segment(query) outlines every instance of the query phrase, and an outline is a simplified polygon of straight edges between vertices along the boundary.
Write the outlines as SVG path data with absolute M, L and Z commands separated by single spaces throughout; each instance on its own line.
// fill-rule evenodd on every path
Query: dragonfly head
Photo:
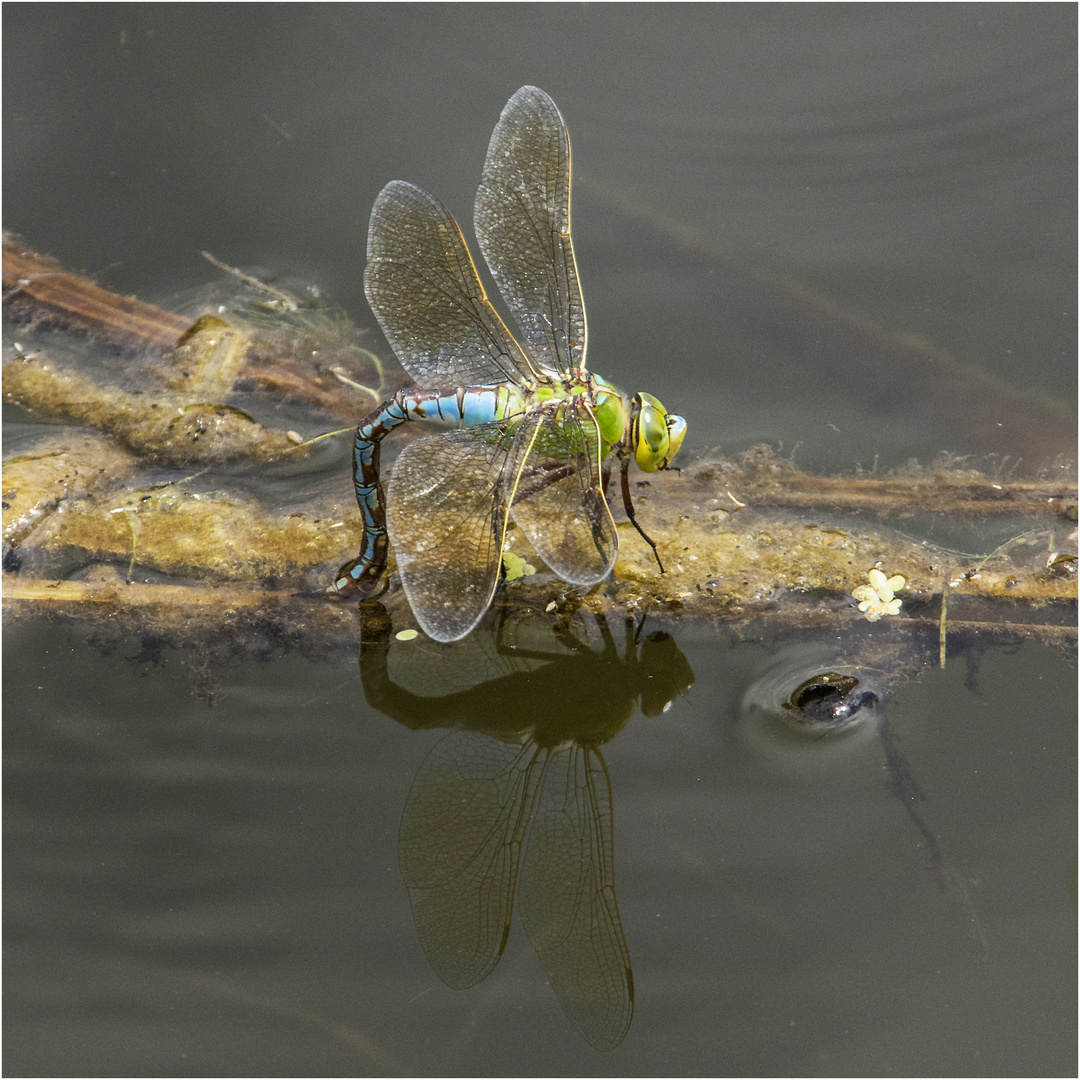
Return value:
M 633 398 L 631 410 L 631 441 L 638 466 L 644 473 L 666 469 L 680 448 L 686 433 L 686 420 L 679 415 L 667 413 L 659 400 L 648 393 L 639 393 Z

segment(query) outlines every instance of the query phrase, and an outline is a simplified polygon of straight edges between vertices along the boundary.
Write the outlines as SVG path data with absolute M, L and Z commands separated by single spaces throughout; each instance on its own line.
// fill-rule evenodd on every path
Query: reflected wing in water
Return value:
M 404 810 L 399 836 L 399 862 L 422 947 L 435 973 L 452 988 L 470 987 L 489 974 L 502 954 L 508 936 L 523 834 L 528 822 L 540 770 L 532 768 L 538 752 L 534 744 L 511 745 L 474 732 L 456 731 L 435 745 L 418 770 Z
M 527 933 L 568 1019 L 596 1049 L 609 1050 L 621 1041 L 629 1028 L 633 1007 L 633 983 L 629 954 L 617 908 L 614 881 L 611 791 L 605 764 L 599 750 L 575 745 L 549 754 L 521 872 L 519 904 Z

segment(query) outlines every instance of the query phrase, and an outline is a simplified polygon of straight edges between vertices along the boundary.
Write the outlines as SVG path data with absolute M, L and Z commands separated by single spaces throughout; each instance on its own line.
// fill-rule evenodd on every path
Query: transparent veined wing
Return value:
M 481 250 L 527 346 L 537 360 L 567 376 L 585 368 L 586 319 L 572 246 L 570 227 L 570 193 L 571 171 L 569 136 L 561 116 L 551 97 L 536 87 L 526 86 L 516 92 L 505 107 L 491 139 L 474 208 L 474 227 Z
M 518 887 L 518 902 L 527 933 L 567 1017 L 592 1045 L 603 1051 L 620 1043 L 629 1028 L 633 1007 L 633 982 L 629 954 L 617 907 L 614 880 L 611 792 L 606 767 L 599 750 L 577 745 L 550 752 L 536 802 Z
M 488 608 L 498 582 L 507 513 L 499 491 L 511 437 L 505 423 L 496 422 L 429 436 L 409 444 L 398 457 L 388 488 L 386 524 L 410 607 L 427 635 L 440 642 L 455 641 L 472 631 Z
M 577 398 L 540 404 L 521 421 L 503 473 L 502 499 L 541 557 L 560 578 L 572 584 L 590 586 L 605 578 L 613 567 L 617 552 L 617 534 L 608 504 L 603 495 L 596 426 L 586 406 Z
M 405 806 L 399 833 L 399 862 L 422 947 L 435 973 L 452 988 L 465 988 L 479 982 L 492 970 L 503 952 L 509 931 L 522 842 L 541 770 L 534 767 L 537 751 L 535 744 L 507 744 L 477 732 L 455 731 L 435 745 L 418 770 Z
M 400 180 L 387 184 L 376 199 L 370 218 L 365 286 L 368 301 L 394 351 L 409 374 L 422 387 L 476 386 L 509 381 L 518 383 L 533 376 L 526 357 L 488 300 L 457 223 L 436 198 L 414 185 Z

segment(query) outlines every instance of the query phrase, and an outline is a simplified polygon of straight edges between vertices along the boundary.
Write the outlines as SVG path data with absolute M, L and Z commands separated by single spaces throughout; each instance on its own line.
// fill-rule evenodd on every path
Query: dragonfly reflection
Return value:
M 393 681 L 388 668 L 389 634 L 370 635 L 367 621 L 360 667 L 369 703 L 412 727 L 459 726 L 433 748 L 419 767 L 404 809 L 399 836 L 399 860 L 420 942 L 433 969 L 450 987 L 465 988 L 480 982 L 495 968 L 508 940 L 515 896 L 528 937 L 569 1020 L 592 1045 L 603 1050 L 617 1046 L 630 1026 L 634 995 L 631 962 L 617 907 L 614 874 L 612 788 L 600 745 L 614 736 L 636 709 L 655 716 L 694 682 L 690 667 L 670 637 L 655 633 L 639 643 L 628 620 L 623 655 L 603 618 L 598 619 L 599 650 L 565 631 L 549 635 L 548 649 L 522 648 L 520 638 L 486 654 L 475 637 L 461 644 L 454 668 L 471 661 L 476 669 L 503 674 L 437 698 L 411 692 Z M 579 711 L 578 688 L 598 709 Z M 430 683 L 432 666 L 421 659 L 419 665 Z M 500 715 L 484 722 L 495 702 Z M 567 717 L 568 701 L 579 718 Z M 546 624 L 531 620 L 532 632 Z M 433 656 L 448 658 L 445 646 Z

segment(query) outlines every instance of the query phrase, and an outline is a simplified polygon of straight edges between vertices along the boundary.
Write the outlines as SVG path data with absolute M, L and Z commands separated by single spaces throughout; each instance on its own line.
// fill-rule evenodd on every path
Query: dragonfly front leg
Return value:
M 665 573 L 663 565 L 657 550 L 657 545 L 637 521 L 632 502 L 629 484 L 628 471 L 630 462 L 628 453 L 624 457 L 620 451 L 621 469 L 621 486 L 625 510 L 631 523 L 640 535 L 651 548 L 658 565 L 661 574 Z

